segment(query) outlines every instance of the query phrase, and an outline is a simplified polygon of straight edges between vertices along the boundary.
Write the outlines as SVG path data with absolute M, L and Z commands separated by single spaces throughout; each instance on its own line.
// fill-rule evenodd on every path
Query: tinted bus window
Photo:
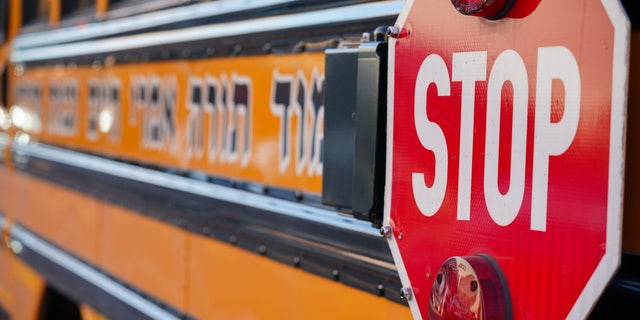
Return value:
M 0 43 L 3 43 L 5 40 L 7 35 L 8 25 L 8 0 L 1 0 L 0 3 Z
M 35 22 L 42 21 L 48 21 L 48 17 L 49 9 L 50 4 L 48 0 L 24 0 L 22 6 L 22 25 L 25 26 Z
M 93 7 L 95 7 L 95 0 L 76 0 L 74 1 L 61 1 L 61 16 L 64 17 L 68 16 L 79 11 Z

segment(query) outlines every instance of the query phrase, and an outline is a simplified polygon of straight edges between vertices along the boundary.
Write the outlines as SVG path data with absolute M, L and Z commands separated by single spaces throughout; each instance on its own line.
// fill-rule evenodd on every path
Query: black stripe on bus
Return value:
M 36 235 L 20 224 L 13 227 L 12 241 L 19 241 L 19 249 L 13 248 L 16 255 L 45 279 L 47 284 L 77 303 L 87 304 L 100 313 L 110 319 L 154 319 L 149 312 L 145 312 L 143 307 L 138 307 L 133 303 L 114 294 L 106 288 L 105 283 L 122 288 L 131 295 L 136 296 L 155 308 L 167 313 L 171 319 L 196 319 L 164 303 L 158 299 L 110 275 L 96 267 L 56 246 Z M 24 234 L 26 234 L 48 249 L 47 252 L 56 251 L 62 252 L 66 257 L 81 265 L 106 280 L 99 282 L 93 281 L 85 272 L 83 276 L 77 271 L 61 265 L 61 261 L 42 254 L 43 251 L 31 246 L 28 241 L 25 241 Z M 21 229 L 20 234 L 14 229 Z
M 399 294 L 402 286 L 387 243 L 382 237 L 341 228 L 320 222 L 302 219 L 266 210 L 155 185 L 66 164 L 30 155 L 27 160 L 23 159 L 15 165 L 21 171 L 98 199 L 133 211 L 195 233 L 234 245 L 249 251 L 376 295 L 383 296 L 393 301 L 405 304 Z

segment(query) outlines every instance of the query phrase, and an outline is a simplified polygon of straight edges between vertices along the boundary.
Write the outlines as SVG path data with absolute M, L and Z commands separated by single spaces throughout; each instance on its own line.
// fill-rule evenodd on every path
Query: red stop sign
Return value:
M 431 290 L 441 265 L 451 257 L 485 255 L 493 258 L 504 275 L 514 319 L 585 318 L 618 267 L 620 254 L 622 188 L 629 39 L 629 22 L 618 0 L 519 0 L 504 18 L 496 21 L 460 14 L 448 0 L 416 0 L 406 2 L 397 24 L 399 37 L 390 40 L 387 186 L 384 224 L 393 229 L 389 242 L 404 286 L 413 290 L 409 302 L 415 318 L 427 318 Z

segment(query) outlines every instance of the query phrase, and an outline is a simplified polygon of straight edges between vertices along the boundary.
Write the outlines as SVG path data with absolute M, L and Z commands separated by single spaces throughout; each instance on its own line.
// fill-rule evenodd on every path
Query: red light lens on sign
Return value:
M 465 15 L 470 15 L 483 17 L 489 19 L 496 20 L 504 17 L 512 7 L 515 1 L 516 0 L 451 0 L 452 3 L 459 12 Z
M 495 319 L 499 320 L 512 318 L 510 298 L 505 279 L 497 263 L 487 255 L 477 255 L 476 256 L 458 257 L 449 258 L 440 268 L 434 280 L 429 303 L 429 319 L 435 320 L 458 319 L 472 320 Z

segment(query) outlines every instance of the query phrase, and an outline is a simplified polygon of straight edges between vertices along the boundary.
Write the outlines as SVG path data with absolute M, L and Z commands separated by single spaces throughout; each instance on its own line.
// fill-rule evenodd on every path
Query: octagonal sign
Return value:
M 460 5 L 485 1 L 465 1 L 435 0 L 408 0 L 404 6 L 390 40 L 389 72 L 387 169 L 384 224 L 390 229 L 389 242 L 414 318 L 461 317 L 478 318 L 496 308 L 492 295 L 499 294 L 503 318 L 526 319 L 586 318 L 619 265 L 629 38 L 629 21 L 618 0 L 506 0 L 485 3 L 505 7 L 459 13 Z M 493 277 L 503 286 L 498 291 L 481 278 L 480 271 L 468 272 L 479 256 L 494 269 Z M 470 295 L 480 293 L 480 301 Z

